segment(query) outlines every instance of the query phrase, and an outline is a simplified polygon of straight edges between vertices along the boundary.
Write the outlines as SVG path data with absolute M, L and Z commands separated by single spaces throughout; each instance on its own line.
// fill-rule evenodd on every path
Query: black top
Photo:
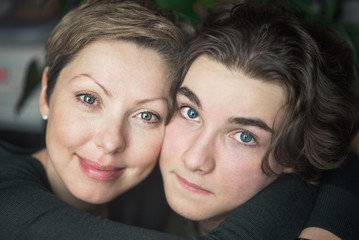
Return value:
M 138 227 L 139 226 L 160 230 L 167 216 L 169 209 L 165 202 L 158 172 L 156 171 L 141 184 L 123 195 L 112 204 L 111 215 L 112 220 L 103 219 L 77 209 L 69 205 L 53 195 L 44 168 L 38 160 L 31 157 L 28 152 L 9 147 L 0 142 L 0 240 L 25 239 L 29 240 L 50 239 L 82 240 L 103 239 L 110 240 L 114 239 L 133 240 L 143 239 L 150 240 L 195 239 L 191 236 L 183 237 L 163 233 Z M 317 188 L 306 184 L 292 176 L 287 175 L 277 180 L 237 209 L 217 228 L 208 235 L 201 238 L 210 240 L 257 239 L 294 239 L 298 236 L 310 214 L 316 199 Z M 154 196 L 154 191 L 158 192 L 158 198 Z M 122 223 L 132 224 L 138 226 L 131 226 Z M 342 191 L 348 186 L 344 184 Z M 317 204 L 316 208 L 322 206 Z

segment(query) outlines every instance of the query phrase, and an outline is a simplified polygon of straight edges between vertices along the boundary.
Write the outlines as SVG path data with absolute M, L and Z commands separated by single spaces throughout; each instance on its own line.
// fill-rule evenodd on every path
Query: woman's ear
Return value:
M 47 100 L 47 96 L 46 92 L 47 88 L 47 80 L 48 82 L 47 74 L 49 69 L 48 65 L 44 70 L 42 76 L 41 87 L 41 91 L 39 99 L 39 107 L 40 113 L 43 118 L 47 118 L 49 111 L 49 104 Z

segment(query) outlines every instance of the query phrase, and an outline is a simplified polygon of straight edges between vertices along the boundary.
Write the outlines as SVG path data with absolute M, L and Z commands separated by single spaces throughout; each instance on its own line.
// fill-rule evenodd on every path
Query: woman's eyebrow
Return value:
M 197 107 L 202 108 L 201 103 L 199 99 L 194 92 L 189 89 L 190 88 L 184 87 L 182 87 L 178 89 L 177 94 L 180 94 L 186 96 L 190 101 L 194 102 L 197 106 Z
M 240 117 L 236 117 L 229 119 L 229 123 L 233 123 L 248 126 L 253 126 L 258 127 L 268 132 L 273 133 L 274 133 L 273 129 L 268 126 L 265 122 L 259 119 L 248 118 Z
M 90 79 L 104 91 L 106 95 L 110 96 L 110 97 L 112 96 L 110 92 L 102 85 L 94 78 L 91 75 L 87 74 L 80 74 L 76 76 L 71 79 L 75 79 L 79 77 L 85 77 Z
M 162 101 L 166 103 L 167 105 L 168 103 L 168 99 L 164 97 L 156 97 L 152 98 L 149 98 L 137 101 L 136 104 L 137 105 L 145 104 L 146 103 L 158 101 Z

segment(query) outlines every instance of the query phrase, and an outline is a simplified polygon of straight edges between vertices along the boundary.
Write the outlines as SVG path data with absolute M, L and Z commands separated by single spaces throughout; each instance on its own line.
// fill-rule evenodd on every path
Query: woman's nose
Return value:
M 121 152 L 126 148 L 126 132 L 123 121 L 115 120 L 109 120 L 107 121 L 102 121 L 101 125 L 96 133 L 95 138 L 95 142 L 96 146 L 107 154 L 112 154 L 116 153 Z

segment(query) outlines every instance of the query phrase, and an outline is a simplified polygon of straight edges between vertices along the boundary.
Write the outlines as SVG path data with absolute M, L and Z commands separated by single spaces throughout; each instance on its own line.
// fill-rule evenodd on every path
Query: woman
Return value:
M 52 32 L 47 42 L 47 65 L 43 74 L 40 101 L 40 113 L 47 122 L 46 137 L 46 148 L 31 155 L 21 156 L 21 152 L 13 149 L 8 152 L 2 150 L 5 157 L 1 158 L 2 196 L 3 211 L 1 218 L 8 222 L 1 227 L 1 238 L 12 239 L 31 239 L 31 222 L 40 220 L 42 214 L 57 209 L 60 216 L 66 216 L 66 211 L 59 210 L 67 203 L 80 210 L 106 218 L 111 214 L 108 203 L 146 178 L 154 167 L 162 145 L 167 118 L 171 115 L 172 104 L 169 99 L 169 89 L 176 75 L 176 68 L 184 43 L 184 37 L 180 29 L 158 12 L 131 1 L 87 1 L 66 15 Z M 18 212 L 29 199 L 35 205 L 28 207 L 29 212 Z M 61 200 L 52 205 L 45 200 L 49 193 L 54 201 Z
M 172 208 L 181 216 L 196 221 L 196 228 L 200 235 L 207 234 L 220 224 L 232 211 L 247 201 L 282 175 L 293 174 L 308 183 L 317 182 L 321 171 L 336 168 L 341 165 L 349 145 L 357 132 L 359 120 L 358 105 L 358 96 L 354 89 L 355 74 L 350 50 L 345 43 L 332 33 L 318 30 L 305 24 L 279 8 L 264 7 L 248 4 L 241 4 L 229 10 L 224 10 L 217 14 L 210 15 L 189 45 L 184 56 L 184 71 L 177 92 L 177 111 L 166 128 L 166 134 L 160 157 L 160 164 L 167 200 Z M 350 198 L 352 207 L 358 205 L 358 193 L 352 188 Z M 294 239 L 295 236 L 286 236 L 284 230 L 281 239 Z M 341 229 L 341 234 L 345 234 L 348 225 Z M 303 234 L 307 238 L 311 239 L 311 235 Z

